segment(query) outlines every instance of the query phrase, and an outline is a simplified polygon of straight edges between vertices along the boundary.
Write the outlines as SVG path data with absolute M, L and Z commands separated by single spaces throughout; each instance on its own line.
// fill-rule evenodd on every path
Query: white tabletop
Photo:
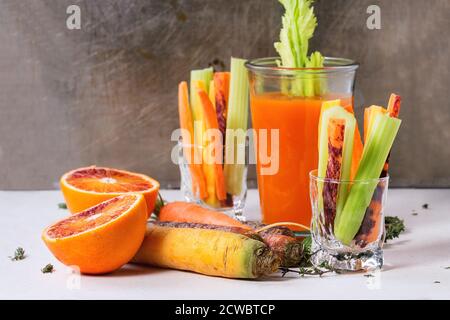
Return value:
M 0 299 L 412 299 L 450 299 L 450 291 L 450 260 L 450 190 L 394 189 L 389 191 L 387 214 L 399 216 L 405 220 L 407 230 L 400 239 L 389 242 L 385 247 L 385 265 L 382 271 L 371 277 L 365 277 L 362 273 L 301 278 L 293 274 L 282 279 L 279 273 L 266 279 L 254 281 L 217 278 L 186 272 L 128 265 L 113 274 L 102 276 L 81 276 L 75 275 L 51 255 L 40 238 L 41 232 L 47 225 L 67 215 L 67 211 L 58 208 L 58 203 L 63 202 L 62 194 L 57 191 L 13 192 L 0 191 Z M 258 196 L 256 190 L 250 190 L 247 202 L 246 216 L 251 219 L 259 218 Z M 13 262 L 8 257 L 20 246 L 25 249 L 27 256 L 25 260 Z M 166 200 L 182 199 L 179 191 L 161 191 Z M 43 274 L 40 269 L 50 262 L 55 266 L 55 273 Z M 429 204 L 429 210 L 421 209 L 424 202 Z M 413 215 L 413 210 L 419 214 Z

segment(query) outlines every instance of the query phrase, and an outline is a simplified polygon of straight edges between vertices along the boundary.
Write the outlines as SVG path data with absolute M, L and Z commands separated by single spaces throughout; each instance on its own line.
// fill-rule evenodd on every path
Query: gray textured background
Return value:
M 278 37 L 281 9 L 276 0 L 83 0 L 0 0 L 0 189 L 53 189 L 60 175 L 69 169 L 92 164 L 111 166 L 144 172 L 160 180 L 163 186 L 177 186 L 179 170 L 170 161 L 170 134 L 177 126 L 176 100 L 177 82 L 188 78 L 190 69 L 206 66 L 216 58 L 227 65 L 231 55 L 249 58 L 274 55 L 272 44 Z M 312 47 L 327 55 L 350 57 L 362 63 L 357 78 L 356 104 L 359 115 L 363 105 L 385 104 L 391 90 L 403 95 L 402 127 L 391 158 L 392 184 L 398 186 L 450 187 L 450 142 L 449 67 L 450 0 L 423 1 L 419 0 L 322 0 L 315 3 L 319 24 Z M 371 4 L 381 5 L 382 30 L 371 31 L 366 28 L 366 7 Z M 82 12 L 82 30 L 66 29 L 66 7 L 71 4 L 79 4 Z

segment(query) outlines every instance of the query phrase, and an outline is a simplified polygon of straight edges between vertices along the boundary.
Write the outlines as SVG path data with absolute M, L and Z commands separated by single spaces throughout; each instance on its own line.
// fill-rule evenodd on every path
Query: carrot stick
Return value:
M 345 123 L 345 119 L 340 119 L 330 118 L 328 125 L 328 154 L 329 154 L 326 172 L 326 179 L 339 180 L 341 177 L 342 159 L 344 143 Z M 338 191 L 338 183 L 326 182 L 324 184 L 323 190 L 325 225 L 330 230 L 332 230 L 336 214 Z
M 380 235 L 381 229 L 381 220 L 382 204 L 383 186 L 381 182 L 375 190 L 375 191 L 369 206 L 366 211 L 363 221 L 359 230 L 355 238 L 355 242 L 361 247 L 364 247 L 373 242 L 377 240 Z
M 363 152 L 363 145 L 358 125 L 356 125 L 354 137 L 354 143 L 353 148 L 351 170 L 350 179 L 352 180 L 355 178 Z M 354 110 L 352 105 L 349 105 L 345 107 L 346 110 L 354 115 Z
M 401 98 L 400 96 L 393 93 L 392 93 L 390 97 L 387 110 L 390 116 L 393 117 L 398 118 L 399 116 L 401 100 Z
M 248 230 L 252 230 L 252 228 L 222 213 L 205 208 L 193 203 L 183 202 L 172 202 L 164 205 L 160 211 L 159 216 L 159 221 L 186 222 L 208 224 L 223 226 L 233 226 Z
M 216 195 L 219 200 L 225 200 L 226 196 L 225 183 L 222 164 L 223 164 L 223 144 L 221 140 L 217 141 L 214 141 L 215 145 L 214 147 L 215 158 L 213 163 L 215 172 L 215 179 Z M 201 87 L 197 87 L 197 92 L 201 103 L 206 126 L 207 130 L 215 129 L 217 130 L 219 129 L 214 107 L 211 102 L 207 94 Z
M 373 105 L 365 109 L 364 114 L 364 142 L 366 142 L 368 135 L 369 131 L 370 132 L 373 121 L 373 120 L 377 114 L 384 114 L 388 111 L 387 110 L 380 106 Z
M 202 88 L 206 93 L 206 83 L 202 80 L 193 80 L 191 83 L 191 96 L 196 96 L 197 107 L 196 111 L 197 113 L 197 117 L 200 119 L 197 124 L 199 127 L 194 128 L 200 132 L 197 135 L 196 140 L 200 141 L 202 148 L 202 170 L 204 174 L 205 178 L 206 188 L 208 196 L 204 200 L 207 204 L 213 207 L 218 207 L 220 203 L 216 196 L 216 186 L 215 169 L 213 164 L 213 160 L 210 156 L 209 147 L 207 139 L 205 139 L 206 129 L 206 122 L 204 118 L 203 109 L 200 99 L 197 92 L 197 87 Z M 208 88 L 212 82 L 208 82 Z
M 401 103 L 401 98 L 400 96 L 395 94 L 391 94 L 388 105 L 387 109 L 387 113 L 388 113 L 390 117 L 398 118 L 399 116 L 400 109 Z M 380 177 L 386 177 L 388 173 L 389 165 L 390 151 L 389 154 L 387 158 L 381 174 Z
M 180 126 L 182 130 L 183 148 L 183 152 L 185 157 L 189 163 L 189 167 L 191 174 L 193 191 L 195 195 L 202 199 L 206 198 L 208 196 L 205 179 L 201 168 L 201 164 L 195 163 L 197 159 L 201 159 L 201 156 L 195 146 L 193 123 L 191 111 L 189 104 L 188 89 L 187 83 L 184 81 L 179 84 L 178 93 L 178 106 Z
M 209 90 L 208 95 L 212 105 L 213 105 L 214 110 L 216 110 L 216 106 L 215 97 L 216 93 L 215 92 L 215 85 L 213 80 L 211 80 L 209 84 Z
M 213 78 L 215 90 L 215 94 L 216 118 L 217 116 L 219 130 L 221 131 L 224 138 L 225 138 L 226 122 L 228 106 L 229 87 L 230 81 L 230 72 L 216 72 Z

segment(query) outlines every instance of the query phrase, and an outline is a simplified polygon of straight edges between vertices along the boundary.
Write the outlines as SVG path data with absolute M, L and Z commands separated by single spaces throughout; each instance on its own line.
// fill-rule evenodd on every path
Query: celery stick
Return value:
M 357 233 L 361 225 L 366 210 L 369 205 L 375 189 L 378 183 L 376 179 L 378 179 L 380 175 L 401 123 L 401 120 L 380 114 L 375 116 L 374 122 L 363 150 L 362 158 L 356 175 L 355 180 L 372 180 L 369 182 L 356 182 L 351 189 L 339 220 L 335 227 L 335 237 L 344 244 L 349 245 Z
M 322 86 L 321 82 L 320 75 L 315 75 L 313 71 L 309 71 L 304 75 L 303 84 L 304 91 L 304 96 L 311 97 L 319 95 L 323 93 Z M 324 58 L 320 53 L 316 51 L 316 52 L 312 53 L 309 59 L 307 59 L 305 66 L 307 68 L 316 68 L 323 67 Z
M 323 56 L 318 52 L 314 52 L 308 58 L 309 41 L 313 36 L 317 23 L 317 19 L 314 13 L 313 0 L 279 0 L 285 10 L 282 20 L 282 25 L 279 42 L 274 43 L 274 47 L 280 56 L 279 66 L 290 68 L 310 68 L 323 67 Z M 305 74 L 301 73 L 299 79 L 295 79 L 291 81 L 290 95 L 312 97 L 324 92 L 321 83 L 316 75 L 311 73 Z
M 244 132 L 247 130 L 248 116 L 248 107 L 249 91 L 248 74 L 244 64 L 246 60 L 235 58 L 231 58 L 231 68 L 228 114 L 227 113 L 225 157 L 224 173 L 227 192 L 233 195 L 239 195 L 242 190 L 242 181 L 245 168 L 245 164 L 238 157 L 239 149 L 245 146 L 245 136 Z
M 197 70 L 191 70 L 190 87 L 190 101 L 193 113 L 193 117 L 194 121 L 202 121 L 202 114 L 201 107 L 195 84 L 196 81 L 202 81 L 208 94 L 209 90 L 210 81 L 213 77 L 213 67 Z
M 314 74 L 314 90 L 315 96 L 322 96 L 326 93 L 327 89 L 327 85 L 326 78 L 321 74 Z M 315 51 L 315 52 L 311 54 L 311 58 L 312 60 L 314 56 L 314 60 L 313 67 L 315 68 L 319 68 L 324 67 L 324 58 L 320 52 Z

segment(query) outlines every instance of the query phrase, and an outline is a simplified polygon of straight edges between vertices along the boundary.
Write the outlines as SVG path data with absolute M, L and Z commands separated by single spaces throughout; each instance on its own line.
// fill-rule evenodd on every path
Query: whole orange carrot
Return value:
M 159 220 L 165 222 L 192 223 L 205 225 L 206 224 L 218 226 L 231 227 L 237 228 L 241 230 L 251 231 L 255 231 L 252 225 L 247 225 L 232 218 L 223 213 L 215 211 L 205 208 L 193 203 L 181 202 L 173 202 L 164 205 L 159 212 Z M 290 236 L 289 233 L 278 233 L 267 230 L 259 233 L 264 242 L 270 247 L 272 251 L 280 257 L 282 266 L 289 267 L 296 265 L 300 260 L 302 252 L 301 247 L 301 242 L 293 236 Z M 258 224 L 253 225 L 257 228 Z
M 222 213 L 205 208 L 193 203 L 183 202 L 173 202 L 167 204 L 162 207 L 159 213 L 159 221 L 166 221 L 179 222 L 196 223 L 209 224 L 223 226 L 233 226 L 248 230 L 252 230 L 252 228 Z

